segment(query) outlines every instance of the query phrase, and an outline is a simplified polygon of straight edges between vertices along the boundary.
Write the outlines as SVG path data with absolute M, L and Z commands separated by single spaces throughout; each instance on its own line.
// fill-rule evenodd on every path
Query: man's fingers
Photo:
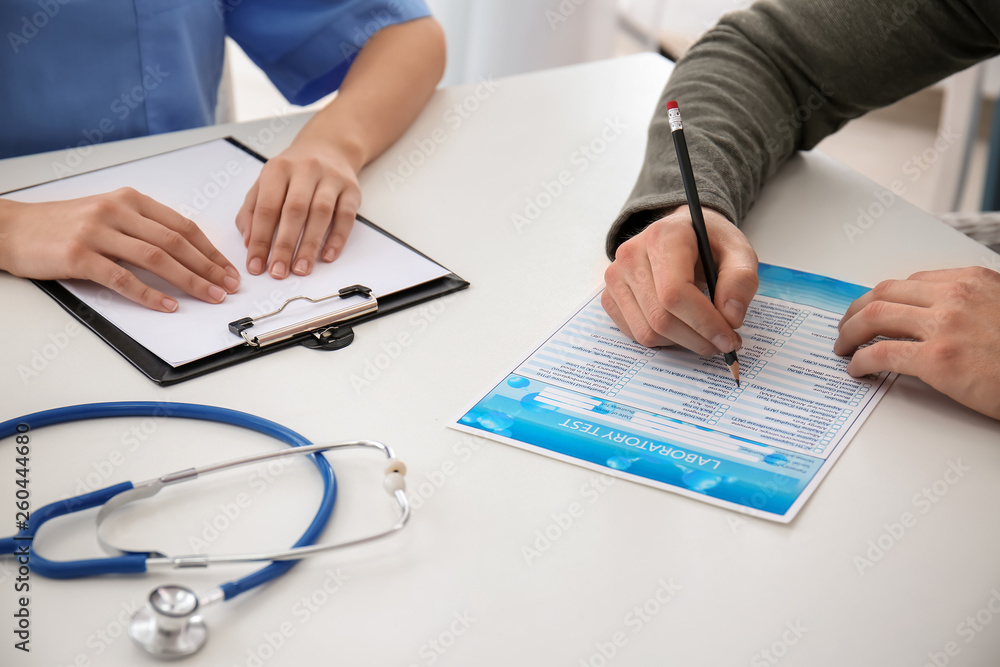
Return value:
M 606 287 L 601 296 L 602 307 L 622 333 L 628 338 L 634 341 L 635 338 L 628 326 L 628 323 L 621 310 L 613 298 L 611 290 Z
M 739 348 L 739 337 L 711 302 L 695 284 L 695 268 L 698 263 L 697 243 L 693 229 L 685 219 L 666 218 L 651 225 L 639 235 L 622 244 L 618 249 L 613 267 L 606 275 L 606 280 L 637 341 L 645 345 L 662 345 L 664 341 L 673 341 L 704 356 Z M 636 303 L 641 315 L 630 312 L 632 300 Z
M 847 372 L 854 377 L 860 377 L 885 371 L 895 372 L 909 375 L 920 376 L 922 369 L 919 362 L 921 349 L 927 343 L 916 341 L 885 340 L 877 342 L 856 352 L 847 367 Z
M 740 343 L 733 329 L 712 303 L 695 284 L 695 267 L 698 263 L 697 241 L 692 225 L 682 223 L 669 226 L 652 238 L 648 246 L 648 263 L 653 285 L 653 290 L 639 291 L 633 290 L 649 320 L 659 333 L 700 354 L 705 355 L 734 351 Z M 664 319 L 661 326 L 656 320 L 656 316 Z M 643 269 L 641 262 L 636 262 L 637 268 Z M 668 318 L 656 311 L 666 311 Z
M 83 267 L 86 278 L 104 286 L 145 307 L 162 312 L 174 312 L 178 306 L 177 301 L 140 281 L 136 276 L 123 267 L 107 258 L 97 254 L 93 254 L 87 266 Z
M 737 249 L 728 249 L 715 252 L 718 263 L 718 276 L 715 293 L 715 304 L 730 326 L 735 329 L 742 325 L 748 307 L 756 293 L 759 285 L 757 255 L 748 243 Z
M 659 347 L 677 344 L 703 355 L 711 355 L 719 352 L 713 345 L 658 302 L 652 274 L 644 256 L 633 257 L 625 255 L 626 263 L 618 266 L 612 265 L 605 274 L 607 284 L 605 292 L 609 293 L 625 324 L 622 332 L 627 332 L 631 339 L 647 347 Z M 689 284 L 680 288 L 689 292 L 687 299 L 693 295 L 707 304 L 707 300 L 695 286 Z
M 675 344 L 672 340 L 660 334 L 650 325 L 627 283 L 615 281 L 614 286 L 609 282 L 605 289 L 605 295 L 602 300 L 607 296 L 613 302 L 620 319 L 611 316 L 623 333 L 633 340 L 646 347 L 657 347 Z
M 953 268 L 951 269 L 946 269 L 923 271 L 912 274 L 908 279 L 915 281 L 938 282 L 949 282 L 958 280 L 968 275 L 968 268 Z
M 872 301 L 843 324 L 834 345 L 834 353 L 843 356 L 851 354 L 860 346 L 879 336 L 891 338 L 911 338 L 922 340 L 926 338 L 928 310 L 924 308 L 886 301 Z
M 940 292 L 939 286 L 922 282 L 907 280 L 887 280 L 881 282 L 871 290 L 854 301 L 839 322 L 838 327 L 842 328 L 847 321 L 874 302 L 883 301 L 926 308 L 932 306 L 936 302 Z
M 271 170 L 262 172 L 257 182 L 258 188 L 257 198 L 254 204 L 247 255 L 247 270 L 254 275 L 262 274 L 266 265 L 289 183 L 287 171 L 276 163 Z M 270 162 L 265 168 L 272 166 Z
M 658 333 L 703 356 L 709 356 L 723 352 L 731 352 L 739 347 L 739 339 L 705 295 L 693 284 L 671 285 L 657 295 L 657 305 L 647 302 L 643 309 L 651 325 Z
M 345 245 L 348 237 L 353 227 L 361 201 L 361 194 L 359 189 L 351 187 L 342 191 L 338 199 L 332 225 L 322 251 L 322 260 L 332 262 L 339 256 Z

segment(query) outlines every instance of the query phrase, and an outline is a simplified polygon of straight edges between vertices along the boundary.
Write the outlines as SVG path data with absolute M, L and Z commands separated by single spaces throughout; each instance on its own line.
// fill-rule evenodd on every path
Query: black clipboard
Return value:
M 158 385 L 165 386 L 175 384 L 293 346 L 304 346 L 320 351 L 329 351 L 344 348 L 354 340 L 354 326 L 383 315 L 399 311 L 469 287 L 469 283 L 452 272 L 440 277 L 377 299 L 377 310 L 355 317 L 330 323 L 263 346 L 256 346 L 247 342 L 179 366 L 173 366 L 153 353 L 85 303 L 56 281 L 31 280 L 61 306 L 102 339 L 147 377 Z M 432 262 L 431 258 L 376 225 L 359 214 L 357 220 Z M 232 137 L 224 137 L 228 142 L 265 163 L 265 158 Z M 349 290 L 358 291 L 350 286 L 343 286 Z

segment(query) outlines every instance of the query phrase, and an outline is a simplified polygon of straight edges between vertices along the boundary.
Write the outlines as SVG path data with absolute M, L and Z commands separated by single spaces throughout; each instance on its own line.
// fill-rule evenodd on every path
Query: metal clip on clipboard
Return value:
M 284 302 L 277 310 L 255 317 L 248 317 L 229 323 L 229 330 L 236 335 L 240 336 L 252 347 L 261 348 L 289 339 L 304 333 L 311 333 L 313 338 L 307 338 L 301 343 L 309 348 L 329 350 L 338 349 L 348 346 L 353 340 L 354 334 L 350 326 L 330 326 L 376 312 L 378 308 L 378 303 L 370 288 L 360 285 L 353 285 L 328 296 L 317 298 L 302 296 L 293 297 Z M 252 335 L 251 329 L 256 323 L 279 314 L 293 301 L 304 300 L 315 304 L 338 298 L 345 299 L 353 296 L 360 296 L 366 299 L 360 303 L 355 303 L 321 315 L 256 336 Z

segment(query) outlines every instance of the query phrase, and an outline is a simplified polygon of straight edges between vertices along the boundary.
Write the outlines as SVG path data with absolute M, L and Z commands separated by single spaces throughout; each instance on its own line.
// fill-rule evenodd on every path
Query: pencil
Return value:
M 683 130 L 683 125 L 677 101 L 669 101 L 666 106 L 673 140 L 694 229 L 696 236 L 700 259 L 708 287 L 710 298 L 714 306 L 717 278 L 717 269 L 711 249 L 688 151 Z M 724 351 L 724 358 L 738 386 L 740 386 L 739 363 L 734 351 Z

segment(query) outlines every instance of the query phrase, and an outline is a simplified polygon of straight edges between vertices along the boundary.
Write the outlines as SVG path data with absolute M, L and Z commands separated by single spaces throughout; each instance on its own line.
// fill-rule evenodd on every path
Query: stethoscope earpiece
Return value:
M 204 646 L 207 639 L 207 627 L 201 615 L 197 613 L 200 605 L 197 595 L 190 589 L 177 585 L 164 585 L 156 588 L 150 594 L 147 604 L 135 612 L 129 626 L 129 636 L 149 654 L 161 659 L 177 659 L 192 655 Z
M 79 405 L 42 411 L 0 423 L 0 439 L 25 432 L 29 428 L 103 417 L 177 417 L 230 424 L 268 435 L 292 446 L 288 449 L 256 454 L 214 464 L 182 470 L 141 482 L 123 482 L 34 510 L 31 525 L 23 527 L 16 536 L 0 538 L 0 554 L 17 554 L 23 541 L 32 540 L 40 527 L 49 519 L 101 506 L 97 519 L 97 541 L 112 557 L 71 561 L 49 561 L 31 547 L 31 570 L 39 575 L 67 579 L 113 573 L 137 573 L 160 567 L 193 567 L 213 564 L 271 562 L 259 570 L 234 581 L 226 582 L 200 596 L 180 585 L 162 585 L 153 590 L 146 605 L 134 614 L 128 628 L 130 637 L 149 654 L 162 659 L 179 659 L 196 653 L 207 641 L 207 629 L 201 609 L 221 600 L 228 600 L 285 574 L 297 561 L 309 556 L 370 542 L 398 531 L 408 522 L 412 511 L 405 493 L 406 466 L 395 457 L 391 448 L 379 442 L 364 440 L 318 445 L 284 426 L 249 414 L 223 408 L 191 404 L 141 401 Z M 193 480 L 212 473 L 289 456 L 310 455 L 323 480 L 323 495 L 315 516 L 298 541 L 290 549 L 246 554 L 216 555 L 204 554 L 168 555 L 155 551 L 139 551 L 117 548 L 102 532 L 102 524 L 122 507 L 156 495 L 163 487 Z M 387 458 L 383 488 L 395 499 L 401 512 L 395 523 L 386 530 L 336 543 L 317 543 L 333 511 L 338 489 L 332 467 L 321 453 L 355 448 L 374 448 Z
M 386 490 L 390 495 L 394 495 L 400 491 L 405 492 L 406 486 L 405 482 L 406 466 L 400 459 L 391 458 L 386 466 L 385 471 L 386 476 L 383 483 Z

